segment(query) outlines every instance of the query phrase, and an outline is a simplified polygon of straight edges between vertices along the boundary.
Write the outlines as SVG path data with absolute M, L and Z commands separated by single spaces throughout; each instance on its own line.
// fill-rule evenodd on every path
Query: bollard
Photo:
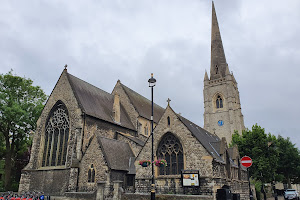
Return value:
M 113 200 L 120 200 L 121 198 L 121 192 L 122 194 L 121 190 L 121 188 L 122 190 L 121 185 L 123 181 L 113 181 L 114 185 Z
M 98 181 L 97 183 L 97 187 L 96 200 L 104 200 L 104 189 L 106 182 L 104 181 Z

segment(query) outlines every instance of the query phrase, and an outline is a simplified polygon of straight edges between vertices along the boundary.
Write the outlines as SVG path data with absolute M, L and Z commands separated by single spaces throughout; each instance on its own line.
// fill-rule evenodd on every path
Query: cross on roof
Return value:
M 67 66 L 69 65 L 65 64 L 64 68 L 67 69 Z
M 172 101 L 168 98 L 167 100 L 168 104 L 169 107 L 170 105 L 170 101 Z

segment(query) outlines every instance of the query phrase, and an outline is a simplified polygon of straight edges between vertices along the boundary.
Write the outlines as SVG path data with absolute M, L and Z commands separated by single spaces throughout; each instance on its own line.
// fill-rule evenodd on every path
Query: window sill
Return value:
M 175 175 L 159 175 L 155 178 L 160 179 L 173 178 L 181 178 L 181 175 L 179 174 Z

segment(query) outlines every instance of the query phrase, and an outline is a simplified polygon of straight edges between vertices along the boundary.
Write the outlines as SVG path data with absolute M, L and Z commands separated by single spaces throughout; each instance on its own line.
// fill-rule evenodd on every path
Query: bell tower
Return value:
M 219 27 L 215 10 L 214 4 L 212 1 L 212 17 L 211 40 L 211 56 L 210 79 L 206 71 L 204 78 L 204 129 L 219 136 L 220 138 L 225 137 L 228 144 L 231 143 L 233 133 L 236 129 L 241 135 L 243 129 L 245 129 L 243 116 L 241 111 L 241 107 L 239 93 L 236 81 L 233 74 L 229 72 L 229 68 L 226 59 L 223 46 Z

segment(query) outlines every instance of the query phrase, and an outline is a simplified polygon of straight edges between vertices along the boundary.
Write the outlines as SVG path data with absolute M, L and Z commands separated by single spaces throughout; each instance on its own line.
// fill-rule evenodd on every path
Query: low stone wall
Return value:
M 64 195 L 65 191 L 67 191 L 68 190 L 70 169 L 47 169 L 43 170 L 23 170 L 20 182 L 19 191 L 19 193 L 27 192 L 29 191 L 33 191 L 44 192 L 45 195 L 51 195 L 49 196 L 58 195 Z
M 183 195 L 161 194 L 157 194 L 156 196 L 156 200 L 193 200 L 212 200 L 214 199 L 212 195 Z M 148 200 L 151 198 L 150 195 L 151 194 L 138 194 L 134 193 L 136 194 L 123 194 L 121 200 Z
M 66 192 L 65 195 L 66 198 L 72 200 L 83 200 L 92 199 L 96 199 L 96 192 Z

